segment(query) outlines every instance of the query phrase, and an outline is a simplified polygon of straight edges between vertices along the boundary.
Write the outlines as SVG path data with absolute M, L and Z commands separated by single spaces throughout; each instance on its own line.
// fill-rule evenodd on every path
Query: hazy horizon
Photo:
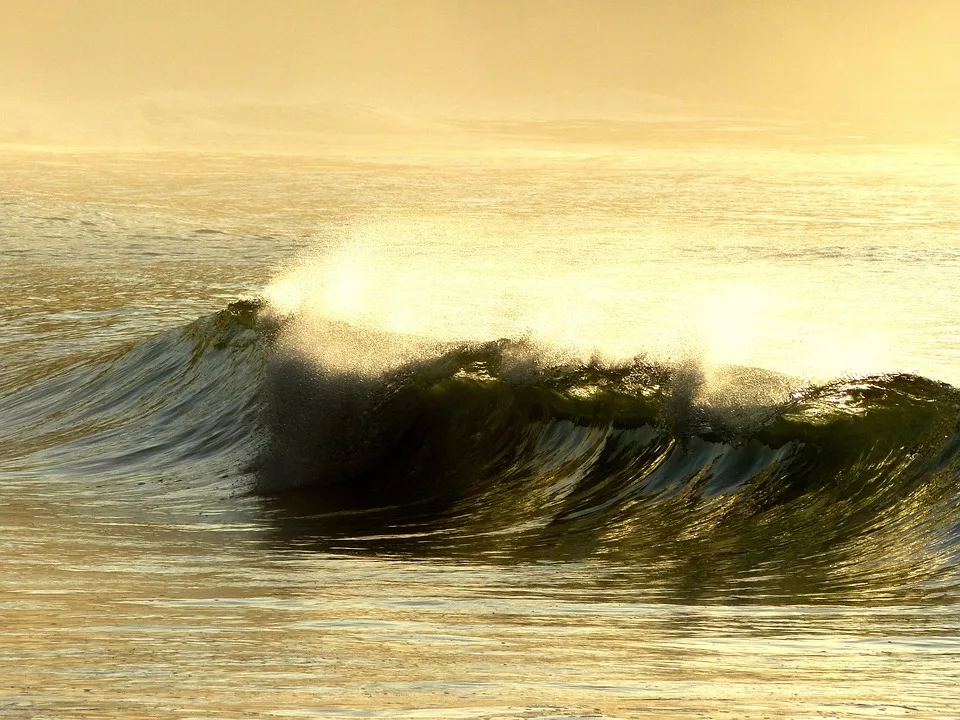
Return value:
M 358 105 L 384 115 L 373 120 L 374 128 L 405 129 L 411 119 L 571 119 L 667 120 L 694 117 L 760 118 L 847 125 L 855 130 L 930 131 L 955 136 L 960 124 L 960 4 L 943 0 L 912 4 L 901 0 L 784 2 L 687 0 L 676 2 L 585 2 L 581 0 L 471 3 L 418 0 L 403 3 L 290 0 L 251 6 L 222 2 L 92 0 L 85 2 L 3 0 L 0 30 L 0 104 L 6 108 L 0 132 L 26 139 L 54 135 L 73 124 L 91 130 L 127 123 L 126 114 L 158 116 L 185 108 L 230 106 L 238 103 L 332 108 Z M 340 117 L 338 129 L 371 120 Z

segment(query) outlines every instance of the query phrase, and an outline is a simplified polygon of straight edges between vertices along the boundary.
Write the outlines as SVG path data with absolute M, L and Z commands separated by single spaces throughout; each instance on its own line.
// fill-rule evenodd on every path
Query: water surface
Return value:
M 960 556 L 958 307 L 960 155 L 948 147 L 746 147 L 679 145 L 638 150 L 573 147 L 360 157 L 6 151 L 0 159 L 0 344 L 0 532 L 2 536 L 0 708 L 10 718 L 297 717 L 950 717 L 957 706 Z

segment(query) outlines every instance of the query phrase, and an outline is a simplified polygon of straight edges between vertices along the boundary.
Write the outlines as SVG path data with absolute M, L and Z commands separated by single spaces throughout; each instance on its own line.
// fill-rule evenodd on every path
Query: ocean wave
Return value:
M 705 563 L 719 573 L 747 574 L 772 563 L 797 569 L 810 583 L 812 563 L 824 578 L 842 567 L 844 580 L 885 577 L 885 587 L 934 583 L 960 565 L 960 390 L 914 375 L 882 375 L 796 389 L 775 373 L 739 368 L 725 370 L 726 395 L 706 392 L 703 373 L 693 366 L 669 366 L 639 359 L 626 363 L 558 361 L 525 340 L 417 345 L 417 352 L 376 370 L 347 368 L 284 343 L 285 322 L 267 314 L 259 302 L 238 302 L 221 311 L 0 398 L 3 471 L 117 479 L 179 473 L 242 477 L 276 522 L 278 536 L 300 543 L 394 551 L 441 550 L 529 558 L 607 557 L 662 570 L 664 562 Z M 364 330 L 335 325 L 327 329 L 354 344 L 364 342 Z

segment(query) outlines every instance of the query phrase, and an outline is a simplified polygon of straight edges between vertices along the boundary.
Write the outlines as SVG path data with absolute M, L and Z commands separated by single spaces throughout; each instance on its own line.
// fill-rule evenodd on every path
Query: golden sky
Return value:
M 599 98 L 621 97 L 625 106 L 663 95 L 695 107 L 721 107 L 745 114 L 782 114 L 799 118 L 844 120 L 893 126 L 929 125 L 960 128 L 960 0 L 263 0 L 0 0 L 0 96 L 23 103 L 33 99 L 100 100 L 170 92 L 211 93 L 266 99 L 303 98 L 358 101 L 431 115 L 508 112 L 518 96 L 547 115 L 559 104 L 587 116 L 597 113 Z

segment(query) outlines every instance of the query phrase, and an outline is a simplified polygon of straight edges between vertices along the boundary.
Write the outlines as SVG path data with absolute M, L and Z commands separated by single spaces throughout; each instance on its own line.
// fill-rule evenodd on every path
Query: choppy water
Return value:
M 0 712 L 12 718 L 297 717 L 957 717 L 960 670 L 960 326 L 960 157 L 955 148 L 839 147 L 818 150 L 680 146 L 639 151 L 530 150 L 365 158 L 6 152 L 0 160 L 0 344 L 0 610 Z

